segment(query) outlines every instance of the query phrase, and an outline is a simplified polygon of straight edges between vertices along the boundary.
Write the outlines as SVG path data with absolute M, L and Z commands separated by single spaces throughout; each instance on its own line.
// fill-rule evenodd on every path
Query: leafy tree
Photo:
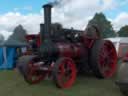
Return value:
M 1 34 L 0 35 L 0 43 L 3 43 L 5 40 L 4 36 Z
M 92 20 L 89 21 L 88 25 L 92 25 L 90 24 L 95 25 L 97 25 L 100 32 L 100 34 L 102 38 L 115 37 L 116 35 L 116 34 L 113 29 L 111 22 L 107 20 L 104 14 L 102 13 L 96 13 L 94 17 L 93 16 Z
M 9 37 L 8 41 L 13 40 L 17 41 L 26 42 L 26 37 L 25 39 L 26 34 L 26 30 L 24 29 L 22 25 L 18 25 L 14 30 L 13 34 Z
M 128 25 L 123 26 L 118 32 L 118 35 L 121 37 L 128 37 Z

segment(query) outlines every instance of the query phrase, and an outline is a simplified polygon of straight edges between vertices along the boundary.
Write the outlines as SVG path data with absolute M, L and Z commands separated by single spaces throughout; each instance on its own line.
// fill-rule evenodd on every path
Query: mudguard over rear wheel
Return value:
M 90 57 L 90 61 L 91 67 L 93 71 L 95 76 L 99 78 L 109 78 L 113 76 L 115 72 L 116 68 L 117 60 L 117 56 L 115 48 L 112 42 L 108 40 L 97 40 L 94 44 L 92 48 L 90 54 L 91 52 Z
M 76 72 L 77 74 L 76 67 L 74 61 L 70 58 L 63 57 L 65 58 L 61 57 L 63 58 L 58 59 L 54 65 L 52 73 L 53 75 L 53 79 L 57 86 L 57 87 L 62 88 L 70 88 L 72 86 L 76 79 Z

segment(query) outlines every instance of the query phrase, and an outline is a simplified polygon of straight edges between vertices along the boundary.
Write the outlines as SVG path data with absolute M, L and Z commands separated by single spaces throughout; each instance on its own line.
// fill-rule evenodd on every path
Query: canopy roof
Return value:
M 15 47 L 23 47 L 28 46 L 28 43 L 27 42 L 23 42 L 15 40 L 8 40 L 0 44 L 0 46 Z
M 128 43 L 128 37 L 116 37 L 114 38 L 107 38 L 105 39 L 110 40 L 115 43 L 117 42 L 122 43 Z

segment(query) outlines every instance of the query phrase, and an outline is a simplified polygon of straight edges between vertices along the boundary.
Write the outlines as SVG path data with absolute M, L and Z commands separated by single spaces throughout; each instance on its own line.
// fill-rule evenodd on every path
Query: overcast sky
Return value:
M 96 12 L 102 12 L 106 15 L 107 19 L 111 20 L 113 26 L 115 30 L 120 30 L 118 29 L 127 24 L 128 24 L 128 9 L 127 4 L 128 6 L 128 0 L 59 0 L 57 1 L 61 1 L 59 5 L 53 8 L 52 13 L 52 22 L 58 22 L 62 23 L 65 27 L 71 28 L 69 27 L 74 27 L 78 29 L 84 29 L 86 26 L 89 20 L 93 17 Z M 43 23 L 43 14 L 42 5 L 52 1 L 55 1 L 53 0 L 0 0 L 0 34 L 3 34 L 6 38 L 10 35 L 11 35 L 13 30 L 17 25 L 22 24 L 24 27 L 28 32 L 29 33 L 38 33 L 39 31 L 39 25 L 42 21 Z

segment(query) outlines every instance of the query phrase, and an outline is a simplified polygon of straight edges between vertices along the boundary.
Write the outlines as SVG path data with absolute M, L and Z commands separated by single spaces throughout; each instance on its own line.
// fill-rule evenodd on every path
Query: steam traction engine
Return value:
M 66 29 L 62 28 L 61 24 L 55 23 L 57 24 L 51 24 L 51 11 L 52 5 L 48 4 L 47 4 L 43 6 L 44 10 L 44 24 L 40 24 L 40 38 L 37 36 L 38 37 L 36 41 L 40 41 L 41 38 L 41 43 L 38 42 L 36 47 L 36 44 L 31 54 L 27 55 L 27 54 L 20 57 L 18 61 L 18 68 L 21 73 L 24 77 L 24 78 L 28 83 L 33 84 L 37 83 L 44 79 L 47 75 L 51 75 L 57 86 L 61 88 L 67 88 L 71 87 L 74 82 L 76 78 L 77 73 L 82 73 L 88 71 L 92 71 L 96 77 L 101 78 L 107 78 L 112 77 L 116 69 L 117 57 L 115 49 L 113 45 L 110 41 L 106 40 L 101 40 L 100 35 L 97 27 L 93 25 L 88 26 L 85 31 L 72 29 Z

